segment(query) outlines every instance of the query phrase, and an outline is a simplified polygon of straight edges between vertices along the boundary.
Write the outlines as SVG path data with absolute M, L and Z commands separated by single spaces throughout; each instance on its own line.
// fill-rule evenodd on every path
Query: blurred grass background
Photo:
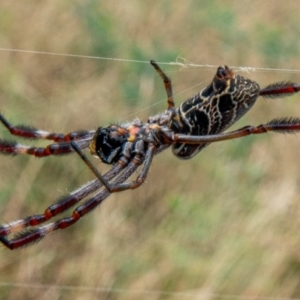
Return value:
M 212 145 L 192 160 L 180 161 L 168 151 L 156 157 L 146 184 L 136 190 L 114 194 L 100 207 L 68 229 L 52 234 L 36 245 L 12 252 L 2 247 L 0 251 L 0 299 L 249 299 L 300 298 L 300 190 L 299 135 L 277 135 L 271 133 Z M 0 48 L 19 49 L 92 56 L 172 62 L 181 56 L 196 64 L 240 66 L 300 70 L 300 37 L 299 2 L 290 0 L 282 1 L 213 1 L 136 1 L 31 1 L 14 3 L 5 0 L 0 3 Z M 67 132 L 79 129 L 90 129 L 138 117 L 144 120 L 166 108 L 165 93 L 160 79 L 149 64 L 5 51 L 0 51 L 0 109 L 13 124 L 28 124 L 48 131 Z M 0 216 L 3 223 L 41 212 L 57 198 L 93 178 L 91 173 L 76 155 L 41 159 L 22 156 L 14 157 L 0 156 Z M 178 66 L 162 65 L 163 69 L 172 78 L 177 105 L 209 83 L 214 73 L 214 68 L 186 68 L 181 70 Z M 256 125 L 280 116 L 300 116 L 299 94 L 290 98 L 279 100 L 259 100 L 254 108 L 234 128 L 250 124 Z M 258 71 L 240 74 L 258 81 L 262 87 L 273 82 L 285 80 L 300 82 L 300 72 Z M 10 137 L 2 126 L 1 137 Z M 108 168 L 99 163 L 99 167 L 103 172 Z

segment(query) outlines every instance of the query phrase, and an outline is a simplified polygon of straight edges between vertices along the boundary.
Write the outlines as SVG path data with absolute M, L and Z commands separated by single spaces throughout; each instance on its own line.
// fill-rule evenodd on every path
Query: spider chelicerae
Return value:
M 286 133 L 300 131 L 300 118 L 286 118 L 274 119 L 265 124 L 257 126 L 247 126 L 231 132 L 223 132 L 245 114 L 254 104 L 258 96 L 269 97 L 273 98 L 286 96 L 300 91 L 300 84 L 289 82 L 281 82 L 272 84 L 261 90 L 256 82 L 236 74 L 226 66 L 219 67 L 211 83 L 198 93 L 181 104 L 179 108 L 175 108 L 172 89 L 171 81 L 154 60 L 150 62 L 163 80 L 167 96 L 167 110 L 163 113 L 150 117 L 146 123 L 139 120 L 122 124 L 114 124 L 107 127 L 100 127 L 96 130 L 71 132 L 67 134 L 51 133 L 28 126 L 10 124 L 4 116 L 0 113 L 0 121 L 9 130 L 12 135 L 30 139 L 46 139 L 55 142 L 44 148 L 32 147 L 20 144 L 14 141 L 0 140 L 0 153 L 13 155 L 22 154 L 32 155 L 38 157 L 67 154 L 76 152 L 95 175 L 96 179 L 80 187 L 69 194 L 58 199 L 56 203 L 48 207 L 44 213 L 35 215 L 0 226 L 0 241 L 8 248 L 12 250 L 40 240 L 52 231 L 69 227 L 86 214 L 102 203 L 111 193 L 139 187 L 145 181 L 154 156 L 172 145 L 173 154 L 182 159 L 190 159 L 212 142 L 234 139 L 253 134 L 257 134 L 273 131 Z M 82 150 L 87 148 L 90 150 L 91 154 L 101 159 L 105 163 L 113 166 L 106 174 L 102 175 Z M 55 222 L 40 225 L 85 199 L 84 203 L 77 207 L 69 217 L 60 219 Z M 143 166 L 135 181 L 127 182 L 128 178 L 136 171 L 139 166 Z M 11 240 L 6 236 L 13 234 Z

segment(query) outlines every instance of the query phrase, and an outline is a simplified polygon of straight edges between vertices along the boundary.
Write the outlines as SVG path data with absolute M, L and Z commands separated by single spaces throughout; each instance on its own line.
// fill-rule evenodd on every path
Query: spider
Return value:
M 13 141 L 0 140 L 0 153 L 13 155 L 22 154 L 32 155 L 38 157 L 67 154 L 76 152 L 95 175 L 96 179 L 83 185 L 69 194 L 58 199 L 55 204 L 51 205 L 41 214 L 35 215 L 0 226 L 0 240 L 4 246 L 12 250 L 38 241 L 54 230 L 68 228 L 100 204 L 112 193 L 139 187 L 145 180 L 152 162 L 153 157 L 160 152 L 171 146 L 174 155 L 182 159 L 190 159 L 211 143 L 272 131 L 284 133 L 300 131 L 300 118 L 278 118 L 258 126 L 248 126 L 229 132 L 223 132 L 250 110 L 259 96 L 274 98 L 293 94 L 300 91 L 300 84 L 289 82 L 281 82 L 272 84 L 261 90 L 256 82 L 236 74 L 226 66 L 219 67 L 211 83 L 198 93 L 181 104 L 179 108 L 175 108 L 172 89 L 171 81 L 161 69 L 156 62 L 152 60 L 151 64 L 163 80 L 167 96 L 167 108 L 165 112 L 149 118 L 146 124 L 139 120 L 122 124 L 114 124 L 107 127 L 100 127 L 96 130 L 71 132 L 67 134 L 51 133 L 28 126 L 10 124 L 4 116 L 0 113 L 0 121 L 9 131 L 12 135 L 32 139 L 46 139 L 55 142 L 44 148 L 26 146 Z M 112 165 L 111 169 L 105 174 L 101 174 L 82 150 L 88 148 L 91 154 L 101 159 L 103 163 Z M 60 219 L 55 222 L 42 225 L 46 221 L 74 206 L 87 197 L 86 201 L 75 209 L 70 217 Z M 128 178 L 136 171 L 139 166 L 143 167 L 135 180 L 127 182 Z M 6 236 L 14 234 L 11 240 Z

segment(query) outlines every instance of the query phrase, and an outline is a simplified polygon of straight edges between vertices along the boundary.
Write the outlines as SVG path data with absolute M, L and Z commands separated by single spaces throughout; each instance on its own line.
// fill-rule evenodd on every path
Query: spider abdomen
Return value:
M 199 136 L 203 136 L 217 134 L 222 132 L 228 128 L 243 116 L 254 104 L 259 94 L 260 88 L 256 82 L 235 74 L 226 66 L 219 68 L 211 84 L 205 88 L 199 93 L 181 104 L 178 110 L 178 114 L 182 124 L 183 124 L 177 133 Z M 174 155 L 183 159 L 190 159 L 202 150 L 208 143 L 199 144 L 197 145 L 182 143 L 175 143 L 172 147 Z

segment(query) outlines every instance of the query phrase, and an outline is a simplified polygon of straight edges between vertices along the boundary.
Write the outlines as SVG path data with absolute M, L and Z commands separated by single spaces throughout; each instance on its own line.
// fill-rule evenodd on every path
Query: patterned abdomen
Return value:
M 170 125 L 171 129 L 178 133 L 201 136 L 205 136 L 215 134 L 222 132 L 228 128 L 246 113 L 254 104 L 259 94 L 259 85 L 255 82 L 235 74 L 226 66 L 219 68 L 211 84 L 193 97 L 184 102 L 177 111 L 181 122 L 181 126 L 177 127 Z M 190 159 L 208 145 L 207 143 L 199 145 L 194 145 L 182 143 L 177 143 L 173 145 L 173 153 L 178 157 L 184 159 Z

